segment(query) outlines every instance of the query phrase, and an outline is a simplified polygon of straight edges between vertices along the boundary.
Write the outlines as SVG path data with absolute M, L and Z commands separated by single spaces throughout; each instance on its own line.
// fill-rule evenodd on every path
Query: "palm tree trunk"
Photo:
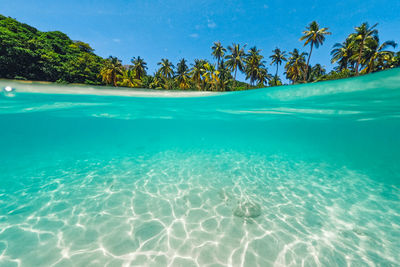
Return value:
M 343 69 L 347 69 L 348 63 L 347 59 L 345 63 L 343 68 L 343 66 L 341 66 L 340 71 L 343 71 Z
M 219 58 L 218 56 L 217 61 L 217 71 L 219 68 L 220 56 Z
M 312 41 L 311 46 L 310 53 L 308 58 L 304 77 L 304 81 L 305 83 L 307 79 L 308 69 L 309 63 L 311 56 L 313 48 L 313 44 L 314 44 Z
M 117 87 L 116 78 L 116 73 L 113 73 L 113 86 L 116 87 Z
M 234 88 L 236 88 L 236 79 L 237 67 L 235 68 L 234 79 Z
M 358 58 L 356 66 L 356 76 L 360 75 L 359 74 L 359 65 L 361 60 L 361 56 L 363 51 L 363 45 L 364 41 L 362 41 L 361 44 Z
M 278 71 L 278 67 L 279 67 L 278 63 L 276 64 L 277 66 L 276 71 L 276 75 L 274 76 L 277 76 Z

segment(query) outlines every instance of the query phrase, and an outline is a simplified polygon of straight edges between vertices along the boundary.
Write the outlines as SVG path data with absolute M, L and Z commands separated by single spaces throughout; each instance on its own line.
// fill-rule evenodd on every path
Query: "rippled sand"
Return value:
M 5 265 L 14 263 L 24 266 L 247 266 L 315 266 L 374 265 L 375 261 L 387 266 L 395 266 L 399 261 L 399 188 L 388 186 L 374 181 L 362 174 L 345 167 L 335 168 L 326 163 L 293 162 L 277 156 L 246 155 L 233 151 L 186 152 L 167 151 L 131 158 L 116 158 L 108 161 L 74 160 L 67 162 L 52 162 L 54 169 L 46 166 L 19 171 L 16 175 L 27 178 L 28 187 L 24 188 L 14 185 L 18 190 L 11 193 L 1 192 L 0 261 Z M 241 216 L 234 213 L 242 203 L 251 203 L 260 207 L 260 214 Z
M 15 92 L 0 92 L 0 266 L 36 267 L 41 266 L 247 266 L 400 266 L 400 96 L 399 69 L 351 79 L 308 85 L 288 86 L 201 97 L 172 97 L 152 92 L 130 97 L 89 95 L 102 91 L 89 92 L 73 86 L 15 84 Z

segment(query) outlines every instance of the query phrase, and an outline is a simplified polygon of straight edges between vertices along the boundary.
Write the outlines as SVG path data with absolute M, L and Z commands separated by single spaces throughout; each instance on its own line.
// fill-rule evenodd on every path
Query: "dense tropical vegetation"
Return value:
M 336 43 L 333 47 L 331 53 L 331 62 L 336 65 L 331 72 L 327 73 L 325 67 L 318 64 L 310 66 L 310 59 L 314 48 L 316 49 L 324 43 L 326 37 L 331 34 L 328 28 L 322 27 L 315 21 L 311 22 L 303 32 L 300 41 L 304 41 L 304 47 L 310 46 L 308 53 L 295 48 L 289 53 L 276 47 L 269 56 L 270 64 L 276 67 L 275 74 L 271 76 L 266 66 L 267 62 L 259 49 L 255 46 L 248 49 L 244 46 L 234 43 L 226 48 L 219 42 L 214 42 L 211 48 L 211 55 L 217 62 L 211 62 L 205 59 L 196 59 L 190 64 L 183 57 L 175 66 L 169 59 L 163 59 L 159 62 L 157 71 L 152 75 L 148 74 L 147 64 L 142 57 L 133 57 L 130 65 L 124 66 L 118 58 L 111 56 L 105 59 L 96 55 L 90 45 L 81 41 L 74 41 L 60 31 L 42 32 L 28 25 L 11 18 L 0 15 L 0 78 L 14 79 L 37 80 L 65 83 L 77 83 L 158 89 L 207 90 L 217 91 L 240 90 L 261 87 L 282 85 L 282 79 L 278 75 L 279 66 L 284 65 L 286 79 L 293 84 L 312 82 L 350 77 L 400 66 L 400 52 L 393 51 L 397 45 L 394 41 L 381 42 L 378 35 L 377 24 L 370 26 L 367 22 L 355 27 L 355 31 L 349 35 L 343 43 Z M 240 82 L 236 79 L 238 72 L 243 73 L 249 83 Z

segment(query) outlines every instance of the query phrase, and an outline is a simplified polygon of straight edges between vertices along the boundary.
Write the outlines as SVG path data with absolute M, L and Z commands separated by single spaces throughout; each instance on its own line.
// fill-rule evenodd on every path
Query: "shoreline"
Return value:
M 0 79 L 0 87 L 2 91 L 6 86 L 10 86 L 14 89 L 16 93 L 34 93 L 57 94 L 86 95 L 111 96 L 143 97 L 169 97 L 173 98 L 184 97 L 200 97 L 205 96 L 218 95 L 225 92 L 199 91 L 175 90 L 161 90 L 141 88 L 126 88 L 97 85 L 73 84 L 60 84 L 44 81 L 22 81 L 16 80 Z

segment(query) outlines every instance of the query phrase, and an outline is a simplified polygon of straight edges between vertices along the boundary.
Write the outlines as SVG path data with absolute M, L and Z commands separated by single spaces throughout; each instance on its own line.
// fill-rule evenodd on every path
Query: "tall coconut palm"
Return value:
M 188 67 L 184 58 L 183 58 L 178 62 L 177 67 L 177 69 L 175 78 L 179 88 L 182 89 L 188 89 L 190 86 L 189 81 L 190 79 L 189 74 Z
M 203 75 L 205 71 L 204 69 L 204 65 L 208 62 L 207 61 L 199 59 L 195 59 L 194 62 L 193 67 L 192 67 L 190 72 L 191 78 L 193 82 L 196 86 L 198 90 L 199 90 L 203 89 L 204 85 L 203 80 Z
M 290 56 L 285 66 L 286 74 L 287 78 L 291 80 L 293 84 L 298 81 L 302 78 L 304 78 L 305 72 L 307 68 L 307 66 L 305 60 L 305 56 L 308 54 L 303 52 L 301 54 L 298 49 L 294 49 L 293 52 L 289 52 Z
M 219 67 L 220 59 L 224 57 L 225 53 L 227 50 L 223 47 L 219 41 L 218 42 L 214 42 L 214 45 L 210 48 L 212 48 L 212 54 L 217 60 L 217 68 Z
M 305 46 L 309 44 L 311 46 L 306 65 L 307 66 L 305 70 L 304 81 L 306 81 L 307 77 L 309 63 L 313 49 L 314 45 L 317 49 L 320 45 L 322 45 L 325 40 L 325 35 L 329 35 L 332 33 L 327 31 L 329 29 L 327 28 L 320 28 L 319 24 L 315 21 L 312 21 L 306 28 L 306 30 L 302 32 L 304 35 L 300 38 L 300 42 L 301 41 L 305 40 L 304 46 Z
M 236 83 L 236 79 L 237 69 L 238 69 L 242 72 L 244 71 L 245 65 L 245 59 L 246 55 L 244 51 L 245 45 L 241 48 L 240 49 L 240 44 L 233 44 L 232 46 L 228 46 L 228 50 L 230 51 L 230 54 L 225 57 L 227 59 L 226 64 L 231 70 L 232 71 L 234 71 L 234 83 Z
M 219 76 L 218 90 L 222 91 L 226 91 L 228 89 L 227 86 L 232 77 L 230 70 L 226 67 L 225 63 L 222 59 L 218 68 L 219 73 L 218 77 Z
M 187 72 L 189 68 L 188 67 L 186 63 L 187 62 L 183 57 L 177 64 L 177 69 L 176 73 L 179 74 L 181 74 Z
M 253 47 L 248 50 L 248 53 L 246 59 L 246 68 L 245 66 L 246 79 L 250 79 L 250 84 L 253 85 L 255 81 L 259 79 L 260 75 L 260 73 L 265 65 L 264 66 L 263 56 L 260 54 L 261 50 L 259 50 L 255 47 Z
M 276 72 L 275 76 L 277 76 L 278 72 L 278 68 L 282 63 L 283 62 L 287 61 L 286 54 L 286 52 L 284 51 L 282 51 L 278 48 L 277 48 L 272 51 L 274 53 L 269 57 L 272 59 L 272 63 L 271 61 L 270 65 L 276 64 Z
M 106 83 L 107 84 L 111 84 L 116 87 L 117 85 L 117 75 L 121 75 L 123 73 L 124 69 L 120 60 L 116 57 L 114 57 L 110 56 L 109 58 L 105 60 L 105 63 L 103 67 L 100 72 L 101 78 L 102 76 L 102 81 Z
M 333 50 L 331 52 L 332 60 L 331 58 L 331 63 L 335 63 L 337 62 L 339 66 L 336 69 L 340 71 L 347 69 L 351 64 L 354 68 L 353 60 L 351 59 L 353 54 L 352 39 L 353 38 L 348 37 L 345 42 L 341 43 L 337 43 L 333 46 Z
M 365 47 L 365 44 L 375 39 L 376 41 L 378 38 L 378 33 L 377 29 L 375 29 L 378 24 L 374 24 L 373 26 L 369 27 L 369 23 L 365 22 L 360 25 L 360 26 L 355 28 L 356 32 L 350 35 L 353 41 L 352 44 L 356 51 L 353 56 L 352 58 L 357 58 L 355 72 L 356 70 L 356 76 L 360 75 L 359 74 L 360 69 L 359 69 Z
M 157 65 L 161 66 L 160 67 L 159 72 L 164 79 L 169 79 L 173 77 L 174 73 L 174 65 L 167 59 L 162 59 Z
M 393 49 L 398 45 L 393 41 L 387 41 L 379 45 L 379 39 L 371 39 L 366 42 L 364 54 L 363 58 L 365 62 L 364 61 L 365 68 L 361 71 L 364 73 L 370 73 L 374 71 L 381 70 L 388 68 L 390 65 L 394 56 L 394 51 L 385 50 L 389 47 L 392 47 Z
M 146 72 L 147 68 L 147 64 L 139 55 L 136 59 L 134 56 L 131 60 L 132 65 L 133 63 L 132 69 L 134 72 L 135 79 L 141 79 L 147 74 Z
M 214 65 L 207 62 L 208 63 L 204 64 L 204 70 L 203 77 L 206 84 L 209 85 L 209 89 L 212 90 L 217 90 L 218 85 L 219 81 L 219 71 L 217 70 L 216 69 Z

